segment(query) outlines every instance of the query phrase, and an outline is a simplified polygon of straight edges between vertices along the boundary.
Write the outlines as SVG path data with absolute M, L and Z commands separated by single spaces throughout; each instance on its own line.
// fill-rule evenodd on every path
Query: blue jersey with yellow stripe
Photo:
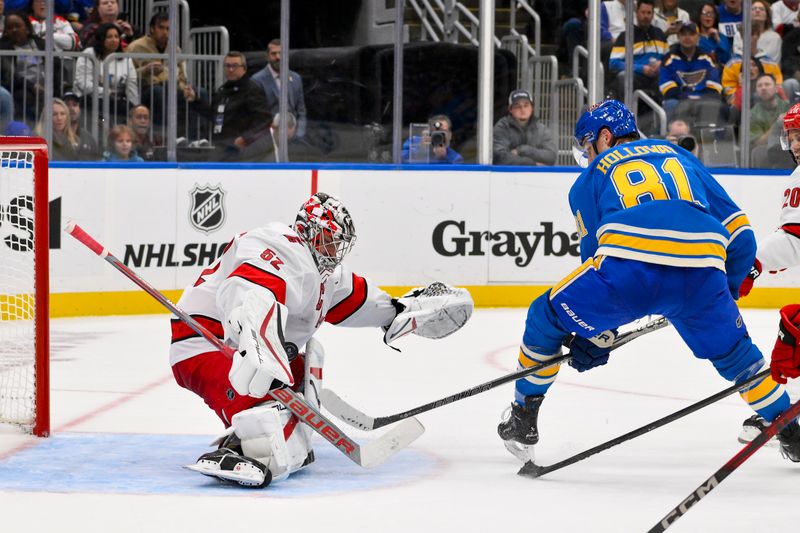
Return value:
M 745 215 L 694 156 L 672 144 L 654 139 L 621 144 L 598 155 L 571 187 L 569 200 L 578 225 L 584 263 L 530 305 L 518 361 L 520 369 L 546 363 L 559 355 L 561 342 L 571 333 L 588 338 L 654 313 L 666 316 L 696 357 L 710 361 L 721 377 L 740 384 L 767 364 L 747 332 L 734 298 L 755 257 L 755 241 Z M 755 412 L 770 422 L 791 404 L 786 389 L 767 376 L 740 394 Z M 543 396 L 555 381 L 560 368 L 553 365 L 516 381 L 515 401 L 523 406 L 529 396 Z
M 754 261 L 756 248 L 755 239 L 746 216 L 713 177 L 692 154 L 673 144 L 660 140 L 640 140 L 619 145 L 599 154 L 578 178 L 570 191 L 569 199 L 581 239 L 581 254 L 584 261 L 590 257 L 608 256 L 632 259 L 650 263 L 683 267 L 714 267 L 726 272 L 732 294 L 738 294 L 738 288 Z

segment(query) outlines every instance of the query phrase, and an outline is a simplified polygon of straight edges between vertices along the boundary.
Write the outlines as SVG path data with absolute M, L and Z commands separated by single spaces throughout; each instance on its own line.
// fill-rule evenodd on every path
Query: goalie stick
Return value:
M 558 462 L 550 465 L 538 465 L 531 461 L 527 461 L 519 471 L 519 475 L 533 478 L 537 478 L 575 463 L 627 441 L 675 421 L 731 395 L 736 392 L 770 375 L 770 369 L 758 373 L 739 384 L 734 385 L 689 406 L 639 428 Z
M 415 419 L 411 419 L 406 423 L 399 425 L 377 439 L 361 445 L 351 438 L 334 424 L 317 409 L 287 387 L 270 391 L 270 395 L 292 412 L 301 422 L 305 423 L 347 457 L 360 466 L 370 468 L 379 465 L 420 436 L 424 431 L 424 427 Z M 140 277 L 106 249 L 102 245 L 75 223 L 70 221 L 64 230 L 105 260 L 155 299 L 193 330 L 204 338 L 217 349 L 230 356 L 236 351 L 224 343 Z
M 374 418 L 360 411 L 348 403 L 330 389 L 322 389 L 320 396 L 322 403 L 328 411 L 341 420 L 359 429 L 370 431 L 437 408 L 481 393 L 501 385 L 524 377 L 539 371 L 571 360 L 569 353 L 540 364 L 517 371 L 443 398 L 397 414 Z M 610 349 L 614 350 L 645 334 L 662 328 L 668 325 L 669 321 L 662 317 L 628 332 L 619 335 Z M 568 347 L 574 336 L 566 338 L 564 344 Z
M 648 533 L 662 533 L 723 481 L 765 444 L 788 424 L 800 415 L 800 401 L 793 404 L 760 433 L 755 439 L 746 445 L 742 449 L 711 476 L 702 483 L 675 507 L 666 514 L 658 523 L 648 530 Z

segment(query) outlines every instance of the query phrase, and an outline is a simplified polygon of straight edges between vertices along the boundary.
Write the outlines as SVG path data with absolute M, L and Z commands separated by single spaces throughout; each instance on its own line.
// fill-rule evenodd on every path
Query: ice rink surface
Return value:
M 315 463 L 299 474 L 260 491 L 231 487 L 180 468 L 205 452 L 222 425 L 199 398 L 175 385 L 168 363 L 168 315 L 137 317 L 62 319 L 52 321 L 52 438 L 40 440 L 5 428 L 0 430 L 0 522 L 3 531 L 218 532 L 294 531 L 445 532 L 645 532 L 741 448 L 736 439 L 741 421 L 752 413 L 736 395 L 676 422 L 537 480 L 516 476 L 519 462 L 505 451 L 495 431 L 500 413 L 513 397 L 511 384 L 418 416 L 427 430 L 415 443 L 375 470 L 359 469 L 317 436 Z M 372 416 L 393 414 L 479 384 L 514 370 L 525 309 L 478 310 L 462 331 L 438 342 L 415 337 L 400 339 L 401 354 L 386 348 L 377 330 L 323 327 L 318 336 L 326 348 L 325 385 Z M 707 362 L 695 360 L 671 327 L 645 336 L 616 351 L 608 365 L 583 374 L 565 366 L 542 407 L 537 462 L 550 464 L 657 419 L 728 386 Z M 796 531 L 800 484 L 800 466 L 783 460 L 774 446 L 763 448 L 669 530 L 673 532 L 709 532 Z M 777 330 L 777 311 L 747 311 L 743 314 L 756 344 L 769 353 Z M 353 430 L 352 435 L 365 442 L 371 435 Z

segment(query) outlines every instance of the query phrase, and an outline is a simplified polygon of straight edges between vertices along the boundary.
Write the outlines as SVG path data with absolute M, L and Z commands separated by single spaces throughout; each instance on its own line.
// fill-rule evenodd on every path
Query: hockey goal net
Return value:
M 40 436 L 49 436 L 49 380 L 48 271 L 49 232 L 48 213 L 48 167 L 47 146 L 42 138 L 0 137 L 0 424 L 13 424 Z

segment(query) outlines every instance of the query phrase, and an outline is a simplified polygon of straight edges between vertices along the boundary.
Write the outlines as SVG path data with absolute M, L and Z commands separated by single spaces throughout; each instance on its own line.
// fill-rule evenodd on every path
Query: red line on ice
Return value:
M 163 377 L 140 388 L 131 392 L 124 394 L 118 398 L 98 407 L 91 411 L 61 425 L 54 429 L 53 433 L 55 433 L 67 431 L 100 415 L 121 406 L 138 397 L 149 392 L 154 389 L 165 384 L 173 379 L 172 375 L 168 375 Z M 5 452 L 0 453 L 0 461 L 6 460 L 5 459 L 34 446 L 40 441 L 37 437 L 32 439 Z

